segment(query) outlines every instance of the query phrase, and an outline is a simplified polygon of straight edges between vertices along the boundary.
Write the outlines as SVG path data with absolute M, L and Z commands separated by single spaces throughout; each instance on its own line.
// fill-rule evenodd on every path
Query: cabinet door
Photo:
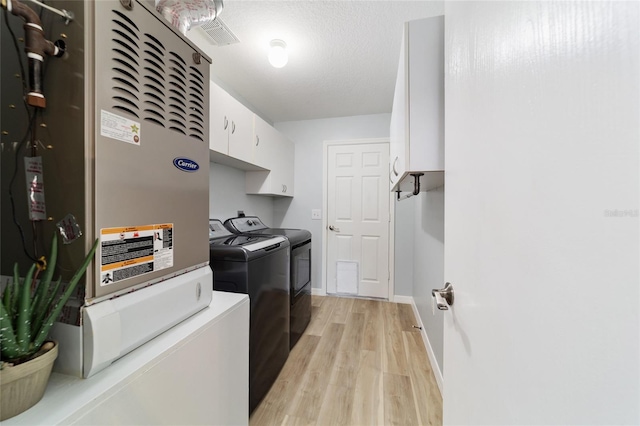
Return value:
M 230 122 L 229 125 L 229 147 L 228 154 L 232 157 L 246 162 L 251 163 L 253 154 L 253 122 L 254 114 L 238 101 L 230 96 L 229 109 Z
M 258 116 L 254 116 L 253 154 L 252 163 L 260 167 L 271 170 L 275 157 L 273 153 L 275 142 L 274 140 L 278 138 L 278 132 L 266 122 Z
M 408 79 L 406 74 L 408 57 L 407 58 L 406 39 L 408 33 L 406 24 L 402 40 L 396 83 L 393 102 L 390 130 L 390 174 L 391 186 L 395 185 L 402 177 L 406 168 L 405 161 L 405 154 L 408 143 L 407 132 L 409 116 L 408 117 L 407 102 Z
M 210 83 L 210 90 L 210 149 L 223 154 L 228 154 L 228 129 L 230 121 L 228 114 L 228 106 L 232 97 L 228 93 L 214 83 Z
M 283 196 L 293 197 L 294 193 L 294 172 L 295 144 L 283 135 L 279 134 L 280 136 L 278 140 L 278 159 L 277 166 L 274 170 L 275 174 L 272 182 L 275 187 L 273 189 L 274 193 L 279 193 Z
M 265 153 L 269 171 L 246 171 L 245 178 L 246 192 L 249 194 L 255 194 L 277 196 L 293 197 L 294 193 L 294 168 L 293 164 L 295 155 L 294 146 L 292 142 L 277 131 L 269 126 L 271 130 L 265 134 L 272 136 L 266 140 L 270 141 Z

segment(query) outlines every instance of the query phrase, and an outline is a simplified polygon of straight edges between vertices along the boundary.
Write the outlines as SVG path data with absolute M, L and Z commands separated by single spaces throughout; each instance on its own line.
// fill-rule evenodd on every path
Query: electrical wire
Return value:
M 37 254 L 35 252 L 33 257 L 27 250 L 26 240 L 23 228 L 17 219 L 13 191 L 14 182 L 17 176 L 18 168 L 18 162 L 19 154 L 26 141 L 28 140 L 36 119 L 36 112 L 31 116 L 31 120 L 27 129 L 20 143 L 16 148 L 14 166 L 14 171 L 11 179 L 9 183 L 9 196 L 11 204 L 12 214 L 13 221 L 19 231 L 21 239 L 23 250 L 26 256 L 35 263 Z
M 11 206 L 12 216 L 13 222 L 16 226 L 19 232 L 23 250 L 26 256 L 32 261 L 37 262 L 36 235 L 36 229 L 32 222 L 33 229 L 34 255 L 31 255 L 27 249 L 27 245 L 24 230 L 17 218 L 13 188 L 18 171 L 18 161 L 22 147 L 29 138 L 30 135 L 35 135 L 34 131 L 37 113 L 36 107 L 32 113 L 26 101 L 27 86 L 24 67 L 20 49 L 17 38 L 8 20 L 8 12 L 5 8 L 4 13 L 4 20 L 13 42 L 14 47 L 16 50 L 16 56 L 20 66 L 21 79 L 23 88 L 23 101 L 27 115 L 28 121 L 28 125 L 24 135 L 20 142 L 16 147 L 14 160 L 14 171 L 9 183 L 9 195 Z
M 30 141 L 31 156 L 37 156 L 37 145 L 39 142 L 36 137 L 37 123 L 39 113 L 41 121 L 44 117 L 44 111 L 39 108 L 31 107 L 27 104 L 26 97 L 28 90 L 25 69 L 21 50 L 16 36 L 9 23 L 8 12 L 5 8 L 4 18 L 7 28 L 11 36 L 20 68 L 20 73 L 23 92 L 23 102 L 27 116 L 28 125 L 24 135 L 20 142 L 16 147 L 14 160 L 14 170 L 9 183 L 9 197 L 11 202 L 11 206 L 13 222 L 16 226 L 19 232 L 23 250 L 26 256 L 32 261 L 37 262 L 39 241 L 42 245 L 42 243 L 38 237 L 39 232 L 38 227 L 39 221 L 35 221 L 31 220 L 32 234 L 33 256 L 27 249 L 27 244 L 24 230 L 17 218 L 13 188 L 18 173 L 20 153 L 25 146 L 26 141 Z M 48 67 L 50 61 L 46 61 L 43 66 L 42 77 L 43 90 Z M 43 3 L 34 2 L 40 5 L 39 18 L 43 20 L 43 13 L 45 8 L 50 9 L 50 6 L 45 5 L 43 0 Z M 64 16 L 69 20 L 73 18 L 68 16 Z
M 45 29 L 45 38 L 50 39 L 53 24 L 51 21 L 54 15 L 48 14 L 49 21 L 44 25 L 45 14 L 44 13 L 45 9 L 49 9 L 51 7 L 44 4 L 46 0 L 42 0 L 42 3 L 33 1 L 40 6 L 39 17 Z M 39 245 L 42 253 L 46 253 L 46 249 L 44 246 L 44 238 L 38 238 L 41 233 L 37 228 L 38 228 L 41 221 L 32 221 L 33 237 L 34 241 L 33 242 L 34 252 L 38 259 L 38 247 Z M 49 66 L 51 62 L 47 60 L 44 62 L 41 83 L 42 92 L 46 93 L 46 77 Z M 36 139 L 35 134 L 37 127 L 34 122 L 34 135 L 32 139 L 32 156 L 36 156 L 38 147 L 37 146 L 38 142 L 42 146 L 42 141 Z M 45 122 L 46 110 L 42 109 L 36 109 L 40 114 L 40 118 L 41 122 Z M 45 127 L 47 133 L 50 137 L 47 126 Z M 65 268 L 58 267 L 63 270 Z

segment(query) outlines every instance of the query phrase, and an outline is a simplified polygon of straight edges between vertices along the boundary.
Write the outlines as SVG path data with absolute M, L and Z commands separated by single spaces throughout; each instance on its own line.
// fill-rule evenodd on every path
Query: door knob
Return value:
M 450 305 L 451 307 L 454 302 L 454 297 L 453 288 L 452 284 L 447 282 L 444 288 L 440 289 L 432 289 L 432 295 L 435 299 L 439 310 L 448 310 Z
M 336 232 L 340 232 L 340 229 L 336 227 L 332 226 L 334 225 L 329 225 L 329 230 Z

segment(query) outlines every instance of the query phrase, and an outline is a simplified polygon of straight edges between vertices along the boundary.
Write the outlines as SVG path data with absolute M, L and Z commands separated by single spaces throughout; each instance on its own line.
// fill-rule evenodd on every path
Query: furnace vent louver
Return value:
M 144 102 L 144 110 L 145 114 L 144 119 L 151 122 L 164 127 L 165 107 L 164 96 L 165 98 L 165 82 L 166 82 L 164 61 L 163 60 L 165 49 L 163 45 L 156 38 L 149 34 L 145 33 L 145 39 L 144 43 L 145 47 L 143 60 L 144 66 L 143 89 L 145 97 Z
M 201 72 L 192 65 L 189 70 L 189 122 L 189 136 L 205 141 L 204 140 L 204 78 Z
M 112 47 L 114 65 L 113 70 L 116 74 L 113 78 L 114 82 L 114 94 L 112 98 L 114 102 L 113 108 L 127 112 L 139 119 L 139 71 L 139 57 L 139 29 L 128 17 L 117 11 L 113 11 L 117 16 L 111 21 L 115 24 L 112 29 L 112 33 L 113 49 Z
M 169 72 L 170 79 L 169 98 L 170 111 L 169 124 L 170 129 L 186 135 L 186 63 L 175 53 L 171 52 Z
M 141 34 L 139 27 L 128 17 L 113 9 L 112 44 L 112 58 L 114 75 L 112 90 L 113 108 L 128 113 L 134 117 L 204 142 L 204 80 L 202 74 L 194 66 L 189 67 L 184 59 L 174 52 L 168 51 L 159 39 L 148 33 Z

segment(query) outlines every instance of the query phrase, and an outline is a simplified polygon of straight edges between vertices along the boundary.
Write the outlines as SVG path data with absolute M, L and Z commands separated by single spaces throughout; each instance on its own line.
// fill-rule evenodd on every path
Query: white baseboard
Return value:
M 413 304 L 413 297 L 409 296 L 395 295 L 394 294 L 392 302 L 402 304 Z
M 327 294 L 325 290 L 321 288 L 318 288 L 312 287 L 312 295 L 319 296 L 326 296 Z
M 443 378 L 442 371 L 436 360 L 435 355 L 429 340 L 423 323 L 416 306 L 415 301 L 412 296 L 410 297 L 414 315 L 418 324 L 421 328 L 421 336 L 427 352 L 431 365 L 441 396 L 443 395 Z

